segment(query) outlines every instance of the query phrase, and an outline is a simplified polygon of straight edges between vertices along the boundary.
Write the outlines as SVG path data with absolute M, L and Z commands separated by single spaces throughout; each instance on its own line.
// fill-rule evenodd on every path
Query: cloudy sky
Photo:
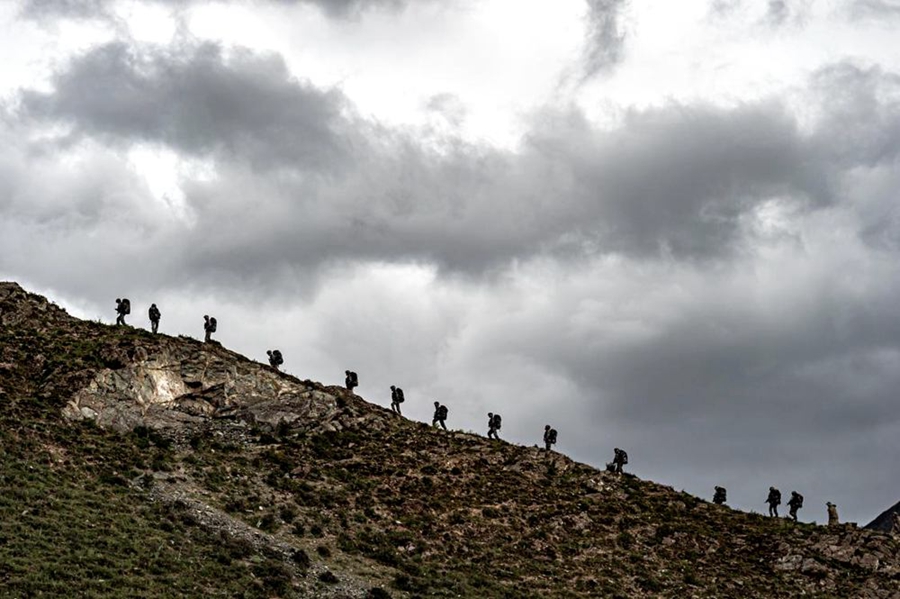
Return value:
M 547 421 L 560 431 L 559 451 L 598 466 L 611 459 L 613 446 L 627 448 L 637 474 L 709 498 L 716 483 L 728 488 L 731 505 L 762 512 L 769 485 L 805 494 L 804 520 L 824 520 L 826 500 L 836 502 L 844 518 L 864 523 L 900 499 L 900 45 L 898 0 L 161 0 L 12 0 L 0 6 L 0 275 L 51 297 L 78 316 L 113 322 L 115 297 L 131 297 L 134 324 L 147 327 L 146 308 L 154 300 L 163 312 L 161 331 L 202 336 L 202 314 L 217 315 L 221 342 L 257 360 L 278 346 L 293 374 L 338 384 L 346 367 L 360 372 L 362 396 L 387 406 L 390 383 L 405 388 L 410 418 L 429 420 L 435 398 L 449 405 L 451 426 L 483 433 L 487 411 L 501 411 L 507 440 L 536 444 Z

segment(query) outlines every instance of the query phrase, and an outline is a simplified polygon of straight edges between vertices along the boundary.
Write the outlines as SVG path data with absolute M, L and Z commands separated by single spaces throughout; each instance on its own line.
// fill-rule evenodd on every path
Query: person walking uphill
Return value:
M 543 440 L 545 445 L 546 451 L 550 451 L 552 445 L 556 444 L 557 440 L 557 431 L 548 424 L 544 428 Z
M 391 410 L 400 415 L 402 415 L 400 407 L 400 404 L 405 401 L 404 393 L 402 389 L 391 384 Z
M 623 473 L 623 467 L 628 464 L 628 456 L 626 451 L 619 448 L 614 448 L 614 458 L 613 462 L 614 468 L 614 472 L 619 473 Z
M 116 298 L 116 310 L 117 314 L 116 325 L 126 325 L 125 318 L 126 315 L 130 314 L 131 305 L 130 300 L 126 298 L 122 299 Z
M 284 363 L 283 357 L 279 349 L 269 350 L 268 349 L 267 353 L 269 360 L 270 366 L 276 370 Z
M 348 390 L 352 392 L 354 388 L 358 386 L 358 376 L 356 372 L 348 370 L 345 370 L 345 385 Z
M 791 491 L 791 497 L 787 505 L 790 507 L 789 516 L 795 523 L 798 519 L 797 515 L 797 511 L 803 506 L 803 496 L 799 493 L 795 491 Z
M 720 486 L 714 486 L 714 493 L 713 502 L 717 505 L 723 505 L 727 500 L 727 492 L 725 488 Z
M 212 341 L 211 334 L 217 331 L 217 322 L 215 317 L 211 317 L 207 315 L 204 315 L 204 319 L 205 341 L 208 343 Z
M 448 408 L 437 401 L 434 402 L 435 409 L 435 413 L 434 411 L 432 426 L 437 427 L 439 423 L 444 430 L 448 430 L 447 429 L 445 422 L 448 416 Z
M 781 494 L 779 490 L 774 487 L 770 487 L 766 502 L 769 506 L 769 515 L 773 517 L 778 517 L 778 506 L 781 502 Z
M 488 413 L 489 420 L 488 425 L 489 429 L 487 437 L 499 440 L 499 436 L 497 432 L 501 428 L 502 420 L 499 414 Z
M 151 330 L 153 334 L 157 334 L 161 313 L 154 302 L 150 307 L 148 313 L 151 324 Z

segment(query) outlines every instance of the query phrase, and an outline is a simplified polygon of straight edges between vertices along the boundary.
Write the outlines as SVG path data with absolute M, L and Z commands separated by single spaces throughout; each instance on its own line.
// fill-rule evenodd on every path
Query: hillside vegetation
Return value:
M 403 597 L 900 597 L 900 542 L 888 533 L 845 526 L 829 528 L 734 511 L 635 477 L 602 472 L 559 455 L 459 432 L 444 432 L 399 417 L 344 390 L 290 377 L 214 344 L 77 320 L 43 298 L 2 282 L 0 298 L 0 597 L 40 597 Z

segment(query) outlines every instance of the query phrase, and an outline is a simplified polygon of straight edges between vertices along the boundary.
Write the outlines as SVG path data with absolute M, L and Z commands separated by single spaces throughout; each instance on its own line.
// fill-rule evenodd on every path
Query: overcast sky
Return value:
M 451 427 L 484 433 L 488 410 L 504 414 L 503 437 L 518 443 L 538 443 L 545 422 L 559 429 L 559 451 L 600 467 L 616 446 L 625 448 L 638 475 L 710 498 L 714 484 L 727 487 L 731 506 L 762 512 L 769 485 L 806 495 L 802 519 L 824 521 L 826 500 L 836 502 L 843 517 L 864 524 L 900 498 L 900 0 L 338 0 L 11 0 L 0 5 L 0 275 L 49 296 L 78 316 L 113 322 L 116 296 L 132 298 L 132 324 L 147 326 L 146 308 L 155 301 L 162 312 L 161 332 L 202 336 L 202 314 L 216 315 L 223 344 L 262 361 L 268 348 L 281 348 L 288 372 L 337 384 L 348 367 L 360 373 L 360 395 L 387 406 L 391 383 L 405 388 L 409 417 L 429 421 L 434 399 L 449 405 Z

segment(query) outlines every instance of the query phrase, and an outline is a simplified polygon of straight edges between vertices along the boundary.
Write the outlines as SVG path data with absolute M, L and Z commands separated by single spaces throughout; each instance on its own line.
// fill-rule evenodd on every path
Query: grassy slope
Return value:
M 383 430 L 356 429 L 335 433 L 309 434 L 289 430 L 233 432 L 235 423 L 211 422 L 180 447 L 146 430 L 123 436 L 91 426 L 62 423 L 58 413 L 73 390 L 86 383 L 97 368 L 117 366 L 137 345 L 151 350 L 159 341 L 145 332 L 77 321 L 52 311 L 39 319 L 0 331 L 0 580 L 2 596 L 197 596 L 260 597 L 317 594 L 328 582 L 300 585 L 304 569 L 198 523 L 188 510 L 148 499 L 147 487 L 175 486 L 313 556 L 343 578 L 358 576 L 396 596 L 481 597 L 671 596 L 726 597 L 787 597 L 817 588 L 817 579 L 831 576 L 830 590 L 818 596 L 855 596 L 872 574 L 820 558 L 822 568 L 807 575 L 778 573 L 772 565 L 790 546 L 807 547 L 822 529 L 735 512 L 630 476 L 616 477 L 552 454 L 460 433 L 447 433 L 396 418 Z M 379 409 L 338 388 L 329 388 L 348 414 L 368 414 Z M 896 576 L 877 584 L 898 591 Z

